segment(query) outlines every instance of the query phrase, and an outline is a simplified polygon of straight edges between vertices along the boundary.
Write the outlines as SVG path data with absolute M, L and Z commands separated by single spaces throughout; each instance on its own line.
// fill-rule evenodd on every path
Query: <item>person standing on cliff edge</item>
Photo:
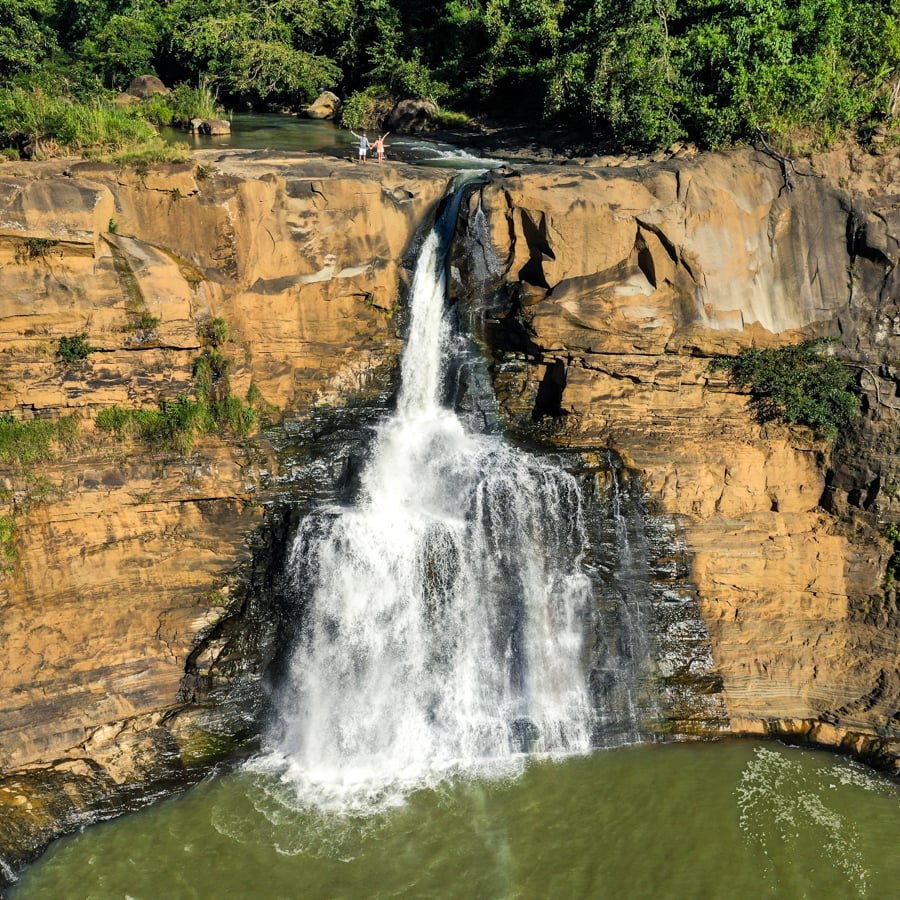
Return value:
M 365 162 L 367 153 L 370 146 L 370 143 L 365 131 L 360 135 L 357 134 L 351 130 L 351 134 L 359 140 L 358 149 L 358 162 Z
M 372 143 L 372 146 L 376 152 L 379 164 L 383 163 L 385 148 L 385 139 L 390 132 L 386 132 Z

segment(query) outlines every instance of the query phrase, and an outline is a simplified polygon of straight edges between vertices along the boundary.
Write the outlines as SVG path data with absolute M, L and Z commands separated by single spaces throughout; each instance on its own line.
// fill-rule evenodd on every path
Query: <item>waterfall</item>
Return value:
M 321 508 L 305 518 L 298 530 L 289 559 L 303 611 L 300 635 L 280 703 L 280 728 L 269 759 L 297 789 L 303 802 L 326 809 L 366 811 L 399 801 L 407 792 L 456 774 L 511 772 L 521 766 L 524 753 L 580 753 L 590 748 L 594 714 L 587 682 L 592 587 L 583 562 L 587 540 L 580 487 L 575 477 L 553 464 L 507 445 L 499 435 L 474 431 L 440 401 L 457 346 L 445 297 L 446 228 L 456 219 L 458 198 L 422 245 L 411 289 L 409 335 L 402 362 L 402 380 L 395 412 L 380 426 L 353 505 Z

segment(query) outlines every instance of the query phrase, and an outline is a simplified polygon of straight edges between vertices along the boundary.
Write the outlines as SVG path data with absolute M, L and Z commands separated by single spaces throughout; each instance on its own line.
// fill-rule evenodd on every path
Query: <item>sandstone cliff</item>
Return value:
M 285 422 L 325 416 L 334 405 L 370 402 L 388 389 L 401 345 L 396 309 L 408 274 L 403 261 L 449 186 L 447 174 L 399 167 L 362 170 L 339 161 L 233 153 L 143 175 L 93 163 L 6 166 L 0 172 L 0 412 L 45 424 L 75 418 L 64 437 L 31 458 L 20 445 L 0 447 L 0 514 L 8 524 L 0 586 L 0 639 L 5 665 L 0 680 L 0 770 L 17 770 L 0 783 L 0 809 L 18 811 L 0 831 L 0 846 L 10 837 L 20 860 L 61 826 L 116 809 L 130 788 L 136 801 L 156 783 L 217 755 L 254 730 L 242 717 L 260 700 L 248 701 L 216 735 L 199 725 L 214 671 L 241 669 L 226 629 L 233 615 L 247 617 L 247 598 L 233 587 L 245 583 L 252 554 L 248 540 L 262 525 L 266 502 L 292 494 L 279 480 L 279 451 L 264 434 L 201 436 L 189 454 L 149 449 L 136 439 L 119 440 L 94 428 L 96 414 L 113 406 L 155 408 L 159 401 L 189 392 L 208 323 L 218 321 L 230 336 L 222 345 L 234 396 L 253 399 L 260 416 Z M 65 362 L 56 355 L 59 339 L 82 334 L 93 351 L 84 359 Z M 248 685 L 257 683 L 270 648 L 260 647 Z M 202 701 L 188 716 L 184 700 Z
M 885 763 L 900 756 L 900 624 L 896 590 L 883 582 L 891 548 L 880 536 L 884 524 L 897 518 L 896 486 L 899 478 L 896 362 L 900 348 L 897 271 L 900 202 L 886 190 L 897 174 L 898 161 L 835 155 L 816 159 L 787 191 L 778 164 L 760 153 L 740 152 L 634 167 L 557 167 L 499 174 L 470 198 L 456 256 L 457 291 L 493 354 L 494 381 L 510 428 L 572 448 L 610 447 L 643 476 L 650 501 L 682 529 L 734 732 L 782 734 L 845 747 Z M 859 371 L 865 411 L 858 428 L 834 450 L 805 431 L 756 422 L 746 395 L 709 368 L 710 357 L 751 345 L 776 345 L 827 334 L 842 338 L 837 351 Z
M 449 185 L 446 173 L 405 167 L 366 168 L 296 156 L 235 152 L 201 155 L 197 164 L 140 174 L 91 163 L 11 165 L 0 168 L 0 410 L 41 422 L 77 421 L 53 432 L 50 450 L 0 457 L 0 642 L 7 664 L 0 683 L 0 856 L 16 866 L 61 829 L 141 803 L 252 739 L 265 698 L 260 683 L 276 652 L 280 610 L 259 598 L 277 596 L 278 550 L 303 504 L 324 489 L 352 489 L 355 442 L 389 391 L 401 345 L 399 306 L 414 245 Z M 897 517 L 897 255 L 900 207 L 884 186 L 899 173 L 896 159 L 825 157 L 788 193 L 774 161 L 748 151 L 624 167 L 612 160 L 494 174 L 467 197 L 451 262 L 453 293 L 488 349 L 505 420 L 512 432 L 584 453 L 588 463 L 609 448 L 642 477 L 648 505 L 677 529 L 712 645 L 715 691 L 723 690 L 731 731 L 790 735 L 845 747 L 882 764 L 898 757 L 898 617 L 896 592 L 881 584 L 891 548 L 878 534 Z M 842 336 L 839 352 L 856 366 L 867 402 L 860 426 L 834 449 L 800 431 L 756 423 L 746 397 L 707 365 L 715 353 L 833 333 Z M 227 323 L 230 391 L 275 424 L 244 437 L 228 433 L 201 436 L 187 454 L 118 439 L 93 427 L 96 413 L 114 406 L 150 408 L 191 390 L 197 357 L 209 351 L 208 325 Z M 60 338 L 81 334 L 94 352 L 67 363 L 54 355 Z

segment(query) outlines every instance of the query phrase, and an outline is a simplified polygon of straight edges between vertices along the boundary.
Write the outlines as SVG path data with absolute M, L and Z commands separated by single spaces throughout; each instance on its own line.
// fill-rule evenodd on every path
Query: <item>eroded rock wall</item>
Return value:
M 0 772 L 16 772 L 0 782 L 0 858 L 19 862 L 61 828 L 119 808 L 127 794 L 137 803 L 160 781 L 214 758 L 254 731 L 246 712 L 259 702 L 258 693 L 218 715 L 208 709 L 240 691 L 253 693 L 272 651 L 276 612 L 252 610 L 252 537 L 278 530 L 265 511 L 313 489 L 300 478 L 281 477 L 279 465 L 298 435 L 310 456 L 334 409 L 349 404 L 370 405 L 389 390 L 401 345 L 398 306 L 409 274 L 403 264 L 449 186 L 447 173 L 402 167 L 366 168 L 294 155 L 228 153 L 145 175 L 88 162 L 0 166 L 0 414 L 52 422 L 74 416 L 74 436 L 47 459 L 27 461 L 15 450 L 0 460 L 0 513 L 14 528 L 0 576 Z M 230 337 L 221 345 L 234 395 L 254 398 L 260 414 L 282 424 L 241 438 L 228 433 L 200 437 L 189 453 L 150 449 L 136 438 L 118 440 L 94 427 L 96 414 L 113 406 L 150 408 L 192 390 L 194 360 L 205 350 L 204 330 L 212 319 L 224 319 Z M 85 334 L 92 353 L 68 364 L 56 356 L 59 338 Z M 318 465 L 336 466 L 326 447 Z M 236 618 L 257 635 L 237 634 Z
M 77 418 L 77 434 L 47 461 L 0 460 L 0 515 L 13 523 L 13 556 L 0 558 L 0 642 L 7 665 L 0 675 L 0 770 L 0 859 L 18 865 L 58 831 L 144 801 L 160 786 L 194 773 L 254 733 L 262 673 L 273 654 L 280 610 L 261 608 L 292 522 L 287 506 L 353 480 L 354 431 L 389 390 L 401 345 L 396 305 L 409 274 L 405 261 L 449 185 L 447 174 L 403 167 L 377 168 L 296 156 L 241 152 L 201 155 L 199 163 L 141 175 L 91 163 L 0 166 L 0 410 L 27 419 Z M 594 455 L 613 449 L 640 476 L 659 520 L 676 524 L 712 644 L 715 694 L 722 686 L 732 731 L 794 735 L 849 748 L 882 763 L 898 756 L 898 619 L 896 594 L 881 583 L 891 547 L 878 537 L 885 523 L 898 520 L 897 263 L 900 205 L 888 186 L 900 176 L 897 160 L 825 156 L 787 192 L 777 163 L 761 155 L 735 152 L 633 167 L 561 166 L 495 174 L 467 198 L 451 263 L 453 290 L 489 349 L 503 416 L 512 431 Z M 801 432 L 755 422 L 747 397 L 709 369 L 710 355 L 814 335 L 840 335 L 839 353 L 856 367 L 865 401 L 860 425 L 833 447 Z M 94 429 L 95 414 L 114 405 L 146 408 L 189 391 L 208 320 L 227 322 L 231 389 L 283 425 L 250 436 L 206 435 L 186 454 L 149 449 L 134 439 L 121 442 Z M 85 361 L 65 364 L 54 355 L 60 338 L 83 333 L 93 350 Z
M 749 150 L 631 168 L 558 167 L 498 173 L 469 197 L 454 258 L 454 289 L 493 354 L 494 382 L 510 428 L 574 449 L 612 448 L 641 475 L 659 512 L 676 518 L 682 529 L 734 732 L 777 732 L 845 746 L 884 762 L 900 755 L 900 631 L 896 593 L 883 583 L 891 548 L 880 536 L 884 523 L 897 517 L 894 491 L 881 489 L 899 480 L 896 362 L 900 345 L 896 272 L 900 201 L 889 189 L 898 160 L 853 160 L 855 172 L 834 157 L 818 158 L 788 191 L 777 162 Z M 835 350 L 859 370 L 865 413 L 859 425 L 836 449 L 805 432 L 756 421 L 746 395 L 709 367 L 710 357 L 751 345 L 772 346 L 825 335 L 842 338 Z

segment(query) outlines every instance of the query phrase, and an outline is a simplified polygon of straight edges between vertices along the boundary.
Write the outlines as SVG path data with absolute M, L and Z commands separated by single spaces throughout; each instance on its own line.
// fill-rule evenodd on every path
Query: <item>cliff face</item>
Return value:
M 485 319 L 482 335 L 493 354 L 495 382 L 510 428 L 571 448 L 611 447 L 641 475 L 655 509 L 676 519 L 687 543 L 700 609 L 707 624 L 733 732 L 784 734 L 847 747 L 883 762 L 900 754 L 897 592 L 882 583 L 891 549 L 879 536 L 884 522 L 896 519 L 898 478 L 897 357 L 900 341 L 896 264 L 900 224 L 899 199 L 878 190 L 897 175 L 897 159 L 868 161 L 823 157 L 787 191 L 777 162 L 747 151 L 633 168 L 557 168 L 496 175 L 470 198 L 455 257 L 457 294 L 476 322 Z M 710 357 L 750 345 L 776 345 L 827 334 L 842 338 L 837 352 L 857 368 L 864 396 L 864 418 L 835 452 L 805 431 L 756 422 L 746 396 L 709 368 Z
M 355 454 L 393 379 L 401 344 L 398 306 L 419 232 L 428 226 L 450 179 L 437 171 L 237 152 L 201 155 L 197 164 L 138 175 L 91 163 L 0 166 L 0 411 L 50 424 L 74 416 L 47 451 L 0 445 L 0 640 L 6 663 L 0 679 L 0 860 L 16 866 L 61 829 L 120 810 L 186 778 L 254 736 L 265 700 L 261 682 L 279 647 L 281 557 L 294 519 L 317 495 L 352 488 Z M 881 584 L 890 549 L 878 530 L 898 517 L 896 360 L 900 342 L 896 273 L 900 204 L 881 187 L 900 175 L 897 160 L 826 157 L 788 193 L 776 163 L 756 154 L 738 152 L 629 168 L 564 166 L 493 175 L 467 197 L 451 258 L 452 291 L 487 346 L 503 414 L 511 431 L 583 453 L 589 463 L 612 449 L 640 479 L 659 522 L 675 522 L 712 645 L 714 694 L 722 684 L 731 731 L 794 735 L 845 747 L 883 763 L 899 755 L 897 593 Z M 862 422 L 835 449 L 798 430 L 756 424 L 746 396 L 708 368 L 713 354 L 833 333 L 841 335 L 840 353 L 857 367 L 866 402 Z M 218 319 L 230 335 L 214 339 L 229 363 L 230 391 L 279 424 L 242 438 L 227 431 L 201 437 L 187 454 L 115 437 L 94 427 L 96 414 L 113 406 L 150 408 L 189 391 Z M 64 362 L 55 355 L 59 339 L 81 334 L 93 350 L 86 359 Z M 657 642 L 678 641 L 661 624 Z
M 280 475 L 279 461 L 298 439 L 322 466 L 335 465 L 329 449 L 316 451 L 315 438 L 333 429 L 334 405 L 366 405 L 388 390 L 401 345 L 395 310 L 408 275 L 403 260 L 449 185 L 447 174 L 403 168 L 361 169 L 345 163 L 233 154 L 144 176 L 90 163 L 0 168 L 0 412 L 48 424 L 75 417 L 64 438 L 33 459 L 21 445 L 0 447 L 0 513 L 11 526 L 0 576 L 0 641 L 5 663 L 0 679 L 0 771 L 17 770 L 0 782 L 0 858 L 21 859 L 61 827 L 118 808 L 130 791 L 136 801 L 161 779 L 177 778 L 253 733 L 252 712 L 261 706 L 259 679 L 274 650 L 277 611 L 262 611 L 247 585 L 254 547 L 280 523 L 265 520 L 266 503 L 301 502 L 308 487 L 294 459 L 290 483 Z M 191 390 L 195 361 L 207 348 L 203 333 L 222 319 L 230 337 L 221 343 L 233 395 L 253 398 L 261 415 L 284 420 L 278 449 L 265 434 L 201 436 L 189 453 L 149 448 L 136 438 L 117 439 L 94 428 L 95 416 L 113 405 L 150 408 Z M 55 355 L 59 339 L 81 334 L 94 351 L 67 364 Z

